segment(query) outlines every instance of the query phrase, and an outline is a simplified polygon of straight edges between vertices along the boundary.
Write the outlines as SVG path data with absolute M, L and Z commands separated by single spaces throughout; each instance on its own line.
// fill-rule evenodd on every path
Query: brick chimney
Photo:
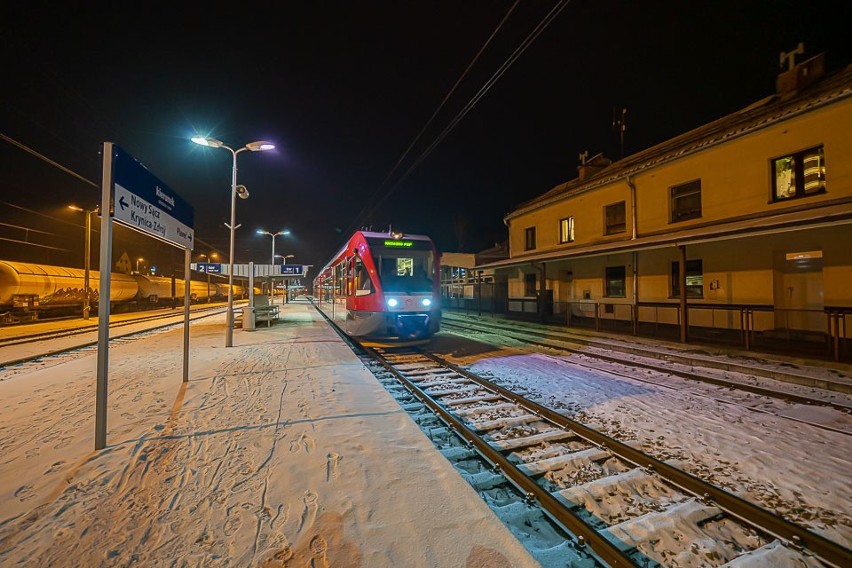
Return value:
M 783 98 L 791 96 L 820 79 L 825 74 L 825 53 L 819 54 L 801 63 L 795 64 L 795 56 L 804 54 L 804 46 L 801 42 L 795 50 L 787 53 L 781 52 L 780 57 L 780 63 L 782 67 L 787 63 L 787 68 L 778 75 L 776 83 L 777 94 Z
M 588 156 L 588 150 L 579 155 L 580 163 L 578 167 L 578 176 L 581 181 L 593 176 L 607 167 L 613 162 L 610 159 L 604 158 L 603 154 L 599 153 L 589 159 Z

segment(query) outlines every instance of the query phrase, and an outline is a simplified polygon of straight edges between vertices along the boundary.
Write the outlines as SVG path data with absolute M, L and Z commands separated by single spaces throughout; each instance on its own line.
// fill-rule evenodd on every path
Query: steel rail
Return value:
M 501 395 L 564 428 L 571 430 L 595 444 L 640 467 L 652 470 L 684 490 L 706 501 L 711 501 L 720 508 L 748 524 L 785 541 L 791 547 L 808 551 L 823 560 L 839 568 L 852 567 L 852 550 L 823 537 L 737 496 L 605 435 L 478 376 L 431 353 L 421 352 L 424 356 Z
M 523 333 L 555 340 L 564 340 L 570 342 L 571 340 L 545 333 L 539 333 L 532 330 L 524 332 L 520 335 L 513 335 L 512 330 L 486 324 L 508 337 L 533 345 L 555 349 L 577 354 L 609 362 L 652 370 L 688 379 L 724 387 L 735 389 L 785 401 L 808 405 L 829 407 L 846 412 L 852 411 L 849 405 L 804 396 L 786 392 L 776 391 L 762 387 L 669 368 L 651 363 L 627 360 L 618 357 L 589 352 L 569 347 L 554 345 L 540 341 L 525 338 Z M 468 329 L 458 324 L 443 322 L 441 324 L 464 329 Z
M 6 361 L 0 360 L 0 369 L 7 367 L 21 364 L 36 360 L 59 355 L 69 352 L 97 345 L 98 341 L 94 340 L 67 347 Z M 136 335 L 167 327 L 183 324 L 182 318 L 181 321 L 158 325 L 148 328 L 110 337 L 110 341 L 121 339 L 125 339 Z M 217 313 L 207 313 L 190 317 L 190 321 L 195 321 L 219 314 Z M 150 322 L 154 319 L 163 319 L 161 318 L 148 318 L 127 323 L 126 325 Z M 54 336 L 53 339 L 58 339 L 65 336 Z M 79 334 L 68 334 L 69 338 Z M 173 317 L 179 317 L 176 313 Z M 110 325 L 110 330 L 114 327 Z M 94 330 L 87 330 L 91 332 Z
M 448 317 L 444 315 L 441 323 L 458 326 L 463 322 L 467 325 L 473 325 L 500 330 L 508 329 L 570 343 L 579 344 L 594 348 L 620 352 L 655 359 L 660 359 L 686 365 L 694 365 L 694 358 L 677 350 L 664 352 L 657 351 L 636 339 L 632 341 L 624 337 L 617 339 L 605 335 L 589 336 L 581 333 L 575 328 L 563 327 L 555 330 L 550 326 L 511 321 L 514 325 L 510 329 L 498 322 L 507 322 L 511 320 L 475 321 L 465 320 L 455 315 Z M 704 367 L 725 371 L 744 372 L 772 379 L 779 375 L 801 378 L 802 376 L 787 372 L 767 369 L 757 366 L 732 362 L 718 362 L 711 359 L 702 362 Z M 754 353 L 747 353 L 747 357 L 754 358 Z
M 578 536 L 578 543 L 587 543 L 594 555 L 611 567 L 639 566 L 617 546 L 569 510 L 549 492 L 520 470 L 500 452 L 495 449 L 451 414 L 438 402 L 398 370 L 382 356 L 373 349 L 358 343 L 359 347 L 366 352 L 402 383 L 420 400 L 434 412 L 461 437 L 497 469 L 529 499 L 536 499 L 545 513 L 570 533 Z
M 67 337 L 87 333 L 98 329 L 98 324 L 85 324 L 80 326 L 28 334 L 29 335 L 12 336 L 5 338 L 0 338 L 0 347 L 14 345 L 18 345 L 58 337 Z M 179 317 L 176 312 L 141 315 L 139 318 L 110 322 L 110 329 L 173 317 Z M 214 305 L 210 307 L 205 306 L 191 310 L 191 313 L 201 313 L 222 308 Z M 76 318 L 53 318 L 45 320 L 39 320 L 40 323 L 60 321 L 64 319 L 78 319 Z M 141 312 L 126 312 L 129 314 Z

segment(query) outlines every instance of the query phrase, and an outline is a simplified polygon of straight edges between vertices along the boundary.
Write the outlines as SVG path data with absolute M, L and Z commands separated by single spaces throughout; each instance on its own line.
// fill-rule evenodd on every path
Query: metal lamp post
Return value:
M 197 136 L 190 139 L 195 143 L 213 148 L 223 148 L 231 152 L 233 157 L 231 193 L 230 231 L 229 264 L 228 305 L 226 317 L 227 323 L 225 347 L 233 347 L 234 318 L 233 309 L 233 273 L 235 226 L 235 207 L 237 194 L 243 199 L 248 198 L 249 194 L 245 186 L 237 186 L 237 154 L 248 149 L 254 152 L 271 150 L 276 147 L 268 142 L 260 141 L 252 142 L 236 150 L 227 146 L 222 142 L 215 139 Z
M 270 265 L 275 266 L 275 236 L 283 236 L 291 234 L 289 230 L 285 230 L 274 233 L 260 229 L 256 231 L 258 234 L 271 236 L 272 244 L 271 261 Z M 274 299 L 274 292 L 273 277 L 272 273 L 270 273 L 270 294 Z
M 90 283 L 91 247 L 91 215 L 99 211 L 99 205 L 92 210 L 86 210 L 74 205 L 69 205 L 68 208 L 75 211 L 82 212 L 85 214 L 85 233 L 84 278 L 83 308 L 82 313 L 83 319 L 89 320 L 90 310 Z
M 207 303 L 211 303 L 210 284 L 211 284 L 210 277 L 209 267 L 205 271 L 207 275 Z M 214 257 L 219 256 L 214 251 L 213 253 L 207 254 L 203 253 L 199 253 L 199 256 L 204 257 L 209 264 Z
M 138 275 L 139 271 L 139 263 L 145 259 L 141 257 L 136 259 L 136 272 Z
M 288 285 L 289 279 L 283 279 L 284 285 L 284 292 L 285 290 L 284 299 L 285 303 L 289 303 L 289 289 Z M 292 258 L 294 257 L 293 253 L 288 255 L 275 255 L 275 257 L 282 258 L 282 266 L 285 265 L 288 258 Z

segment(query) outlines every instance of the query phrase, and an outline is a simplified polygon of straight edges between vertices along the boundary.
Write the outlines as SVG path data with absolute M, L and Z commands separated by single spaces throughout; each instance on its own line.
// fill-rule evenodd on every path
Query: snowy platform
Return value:
M 119 565 L 256 566 L 298 565 L 363 567 L 539 566 L 308 303 L 282 305 L 279 324 L 250 333 L 236 330 L 233 348 L 224 348 L 224 315 L 191 325 L 190 383 L 181 383 L 182 330 L 161 333 L 111 346 L 107 449 L 93 452 L 96 355 L 94 350 L 0 372 L 0 457 L 0 565 L 77 566 Z

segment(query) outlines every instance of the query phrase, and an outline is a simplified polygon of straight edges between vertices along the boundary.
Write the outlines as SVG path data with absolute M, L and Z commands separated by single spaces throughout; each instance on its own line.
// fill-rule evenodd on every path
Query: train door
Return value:
M 788 330 L 816 332 L 823 332 L 825 324 L 823 311 L 824 305 L 823 278 L 822 270 L 823 266 L 822 251 L 813 251 L 783 253 L 776 255 L 774 271 L 774 297 L 776 328 Z
M 343 322 L 343 326 L 345 329 L 346 311 L 346 291 L 345 287 L 346 277 L 346 261 L 337 264 L 334 268 L 334 301 L 333 314 L 334 320 L 339 323 Z
M 345 331 L 348 333 L 352 333 L 351 324 L 353 318 L 354 300 L 353 266 L 354 258 L 348 258 L 342 263 L 344 266 L 344 277 L 345 299 L 344 303 L 346 316 L 345 317 Z

